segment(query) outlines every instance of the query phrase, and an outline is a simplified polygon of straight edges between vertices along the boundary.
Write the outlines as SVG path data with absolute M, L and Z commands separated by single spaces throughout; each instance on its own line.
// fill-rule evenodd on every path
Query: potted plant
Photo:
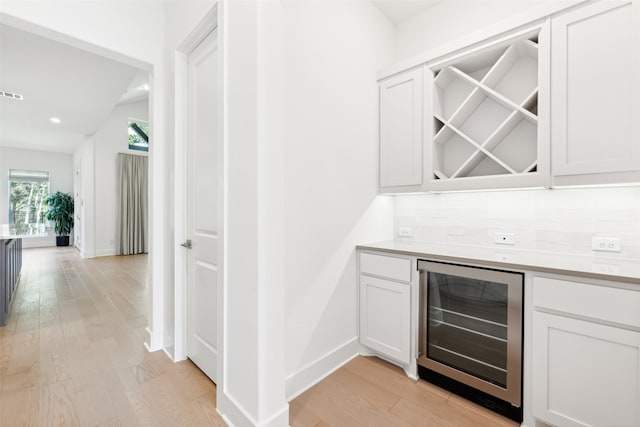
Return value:
M 69 235 L 73 227 L 74 221 L 73 215 L 74 211 L 74 201 L 71 195 L 67 193 L 62 193 L 59 191 L 48 196 L 46 200 L 48 211 L 46 215 L 47 219 L 54 222 L 54 229 L 57 235 L 56 238 L 56 246 L 69 246 Z

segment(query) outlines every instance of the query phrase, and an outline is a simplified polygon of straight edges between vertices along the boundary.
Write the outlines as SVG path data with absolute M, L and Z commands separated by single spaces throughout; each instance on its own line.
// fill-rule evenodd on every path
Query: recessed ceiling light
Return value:
M 51 117 L 50 120 L 52 123 L 56 123 L 57 124 L 61 123 L 61 120 L 57 117 Z
M 140 90 L 144 91 L 148 91 L 150 90 L 150 86 L 148 84 L 144 84 L 137 88 Z

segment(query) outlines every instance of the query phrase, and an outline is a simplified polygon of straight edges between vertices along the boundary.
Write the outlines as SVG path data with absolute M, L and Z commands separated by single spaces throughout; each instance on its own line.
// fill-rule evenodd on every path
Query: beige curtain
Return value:
M 118 168 L 118 193 L 116 250 L 118 255 L 126 255 L 148 253 L 148 158 L 144 156 L 124 154 L 120 153 L 117 160 Z

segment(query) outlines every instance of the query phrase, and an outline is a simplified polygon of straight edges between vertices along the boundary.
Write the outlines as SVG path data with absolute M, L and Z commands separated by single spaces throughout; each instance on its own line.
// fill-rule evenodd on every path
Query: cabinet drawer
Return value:
M 389 256 L 376 255 L 368 253 L 360 253 L 360 273 L 369 274 L 407 282 L 411 282 L 411 261 L 408 259 Z
M 637 291 L 604 286 L 593 285 L 584 283 L 540 277 L 534 277 L 533 282 L 534 306 L 592 318 L 640 328 L 640 289 Z

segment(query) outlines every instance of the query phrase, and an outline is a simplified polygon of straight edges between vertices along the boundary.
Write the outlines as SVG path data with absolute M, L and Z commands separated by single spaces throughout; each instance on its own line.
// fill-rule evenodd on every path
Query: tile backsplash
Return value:
M 500 247 L 580 255 L 611 257 L 640 258 L 640 186 L 627 187 L 586 188 L 430 194 L 426 195 L 404 195 L 394 197 L 395 239 L 411 239 L 419 241 L 480 246 L 499 246 L 494 243 L 495 232 L 515 233 L 515 245 Z M 613 237 L 621 239 L 621 252 L 594 252 L 591 248 L 592 237 Z M 398 227 L 411 227 L 412 237 L 398 237 Z

